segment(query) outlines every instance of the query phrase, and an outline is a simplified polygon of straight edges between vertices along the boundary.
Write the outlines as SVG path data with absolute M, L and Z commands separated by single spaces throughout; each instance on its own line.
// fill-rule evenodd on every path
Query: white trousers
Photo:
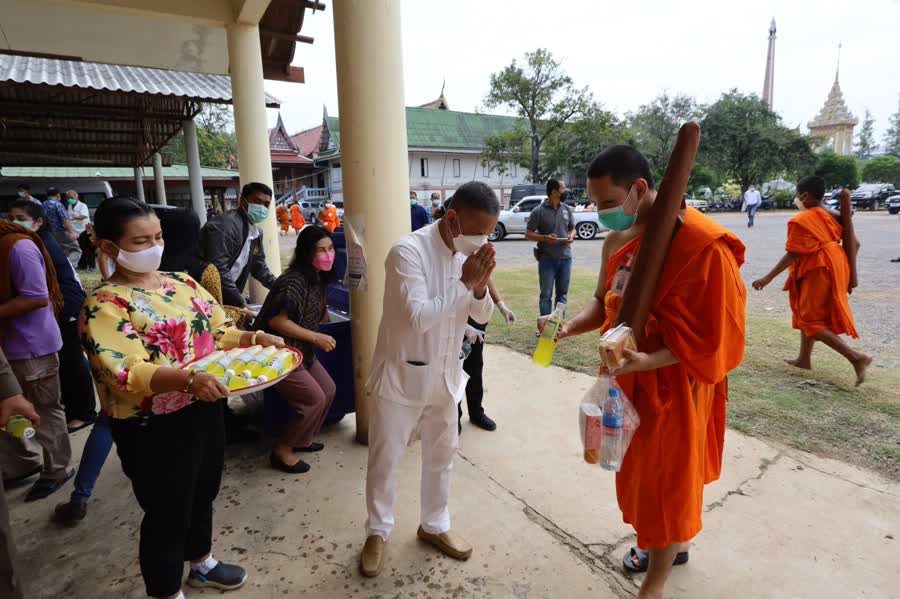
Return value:
M 398 470 L 412 433 L 418 424 L 421 438 L 422 465 L 421 482 L 421 526 L 427 533 L 440 534 L 450 530 L 449 498 L 452 462 L 459 441 L 457 403 L 451 398 L 443 394 L 440 400 L 413 406 L 404 405 L 379 397 L 372 397 L 369 427 L 369 448 L 366 493 L 368 516 L 366 527 L 367 536 L 378 535 L 387 541 L 394 527 L 394 508 Z

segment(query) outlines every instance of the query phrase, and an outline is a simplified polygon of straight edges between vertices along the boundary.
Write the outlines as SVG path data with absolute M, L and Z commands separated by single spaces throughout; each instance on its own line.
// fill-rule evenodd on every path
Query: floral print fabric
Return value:
M 180 410 L 195 400 L 190 394 L 179 392 L 153 394 L 149 382 L 158 367 L 179 368 L 216 350 L 237 347 L 243 331 L 236 329 L 219 304 L 188 275 L 181 273 L 159 273 L 164 282 L 159 289 L 148 290 L 107 283 L 98 287 L 87 297 L 79 323 L 83 345 L 88 356 L 104 413 L 114 418 L 128 418 L 171 413 Z

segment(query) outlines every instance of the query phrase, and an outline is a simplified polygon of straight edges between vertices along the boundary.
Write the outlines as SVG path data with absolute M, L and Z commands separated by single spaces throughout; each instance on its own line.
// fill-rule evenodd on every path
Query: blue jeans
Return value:
M 755 215 L 759 207 L 759 203 L 751 206 L 749 204 L 747 208 L 748 216 L 748 226 L 753 227 L 754 225 Z
M 71 495 L 71 500 L 86 504 L 92 494 L 94 487 L 113 444 L 109 418 L 101 413 L 96 419 L 85 445 L 77 473 L 74 482 L 74 489 Z
M 539 271 L 540 291 L 539 307 L 540 315 L 547 315 L 551 313 L 556 303 L 567 303 L 567 298 L 571 275 L 572 257 L 556 258 L 545 253 L 541 257 L 538 264 Z M 555 302 L 551 303 L 552 292 L 555 284 Z

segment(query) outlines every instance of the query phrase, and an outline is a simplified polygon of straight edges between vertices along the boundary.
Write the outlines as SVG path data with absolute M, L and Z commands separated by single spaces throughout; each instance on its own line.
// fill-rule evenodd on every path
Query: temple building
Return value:
M 849 110 L 844 100 L 839 81 L 839 61 L 835 78 L 827 99 L 819 113 L 808 125 L 810 136 L 821 140 L 820 149 L 831 149 L 839 155 L 851 155 L 853 146 L 854 127 L 858 124 L 858 120 Z
M 482 181 L 493 189 L 501 203 L 507 204 L 513 186 L 527 182 L 528 170 L 514 163 L 507 164 L 504 169 L 490 168 L 481 164 L 485 137 L 507 131 L 519 120 L 515 117 L 455 111 L 450 110 L 442 89 L 441 95 L 435 100 L 419 106 L 406 108 L 409 186 L 422 201 L 435 192 L 443 199 L 450 197 L 458 186 L 469 181 Z M 308 188 L 324 186 L 323 193 L 337 200 L 343 200 L 343 175 L 341 165 L 341 132 L 338 118 L 330 116 L 324 110 L 322 124 L 291 136 L 290 140 L 302 156 L 312 159 L 314 166 Z M 307 189 L 307 196 L 319 193 L 319 189 Z

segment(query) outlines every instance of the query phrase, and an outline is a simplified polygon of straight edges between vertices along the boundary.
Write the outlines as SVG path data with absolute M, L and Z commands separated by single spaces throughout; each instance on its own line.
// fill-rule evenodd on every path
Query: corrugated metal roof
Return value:
M 107 64 L 0 54 L 0 82 L 23 83 L 85 89 L 140 93 L 196 99 L 202 102 L 231 103 L 231 82 L 229 76 Z M 281 101 L 267 93 L 266 102 L 268 107 L 278 107 Z
M 134 168 L 102 166 L 66 167 L 46 167 L 40 166 L 6 167 L 0 168 L 0 177 L 20 179 L 32 179 L 30 178 L 61 180 L 66 179 L 134 179 Z M 209 179 L 227 179 L 240 176 L 238 170 L 209 167 L 201 167 L 201 177 Z M 175 164 L 162 169 L 164 177 L 174 179 L 188 179 L 188 165 Z M 153 177 L 152 167 L 143 167 L 145 179 Z
M 485 137 L 501 133 L 510 129 L 520 122 L 525 123 L 522 119 L 514 117 L 422 108 L 406 107 L 406 120 L 408 144 L 409 148 L 429 148 L 479 150 L 483 148 Z M 327 122 L 333 141 L 340 147 L 339 121 L 338 117 L 327 117 Z

